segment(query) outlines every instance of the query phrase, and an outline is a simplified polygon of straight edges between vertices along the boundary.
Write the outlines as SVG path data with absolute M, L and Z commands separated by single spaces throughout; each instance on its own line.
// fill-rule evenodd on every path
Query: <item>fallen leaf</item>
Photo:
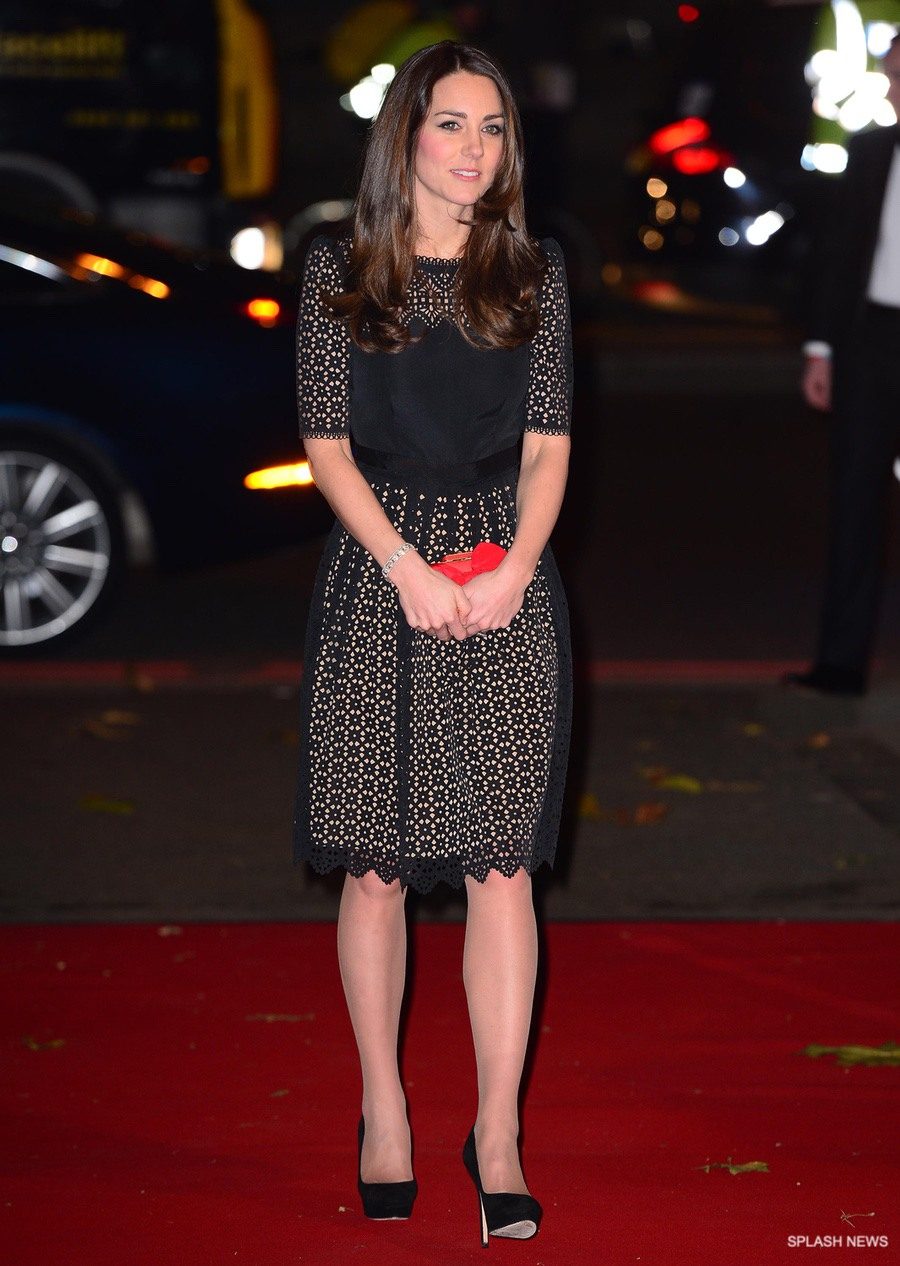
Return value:
M 612 816 L 617 825 L 624 826 L 639 826 L 652 825 L 662 820 L 668 814 L 668 806 L 661 802 L 646 802 L 638 805 L 634 808 L 624 807 L 617 808 L 612 811 Z
M 257 1013 L 245 1016 L 245 1020 L 252 1021 L 260 1020 L 268 1023 L 277 1022 L 287 1022 L 310 1021 L 315 1020 L 315 1012 L 311 1012 L 300 1014 L 278 1013 Z
M 634 819 L 635 825 L 651 825 L 664 819 L 668 812 L 668 806 L 661 802 L 646 802 L 638 805 L 634 811 Z
M 638 771 L 644 779 L 656 787 L 668 790 L 674 790 L 692 793 L 697 793 L 703 791 L 703 784 L 697 779 L 689 775 L 674 773 L 664 765 L 638 767 Z
M 600 820 L 603 815 L 601 808 L 596 796 L 592 793 L 588 792 L 582 794 L 579 800 L 578 811 L 578 817 L 589 820 Z
M 81 733 L 85 733 L 98 738 L 115 741 L 128 737 L 130 729 L 140 724 L 140 717 L 136 712 L 117 709 L 106 709 L 99 714 L 84 719 L 77 728 Z
M 888 1066 L 900 1066 L 900 1045 L 892 1042 L 885 1042 L 879 1047 L 857 1045 L 825 1046 L 813 1044 L 807 1046 L 801 1053 L 811 1058 L 818 1058 L 824 1055 L 833 1054 L 838 1064 L 847 1067 L 855 1065 L 862 1065 L 871 1067 Z
M 680 791 L 693 794 L 703 792 L 703 783 L 695 777 L 682 774 L 672 774 L 662 778 L 653 785 L 661 789 Z
M 754 1161 L 737 1164 L 733 1162 L 730 1156 L 723 1162 L 710 1162 L 697 1168 L 707 1173 L 714 1168 L 720 1168 L 727 1169 L 732 1175 L 747 1172 L 761 1172 L 766 1173 L 770 1172 L 767 1163 L 763 1161 Z
M 40 1041 L 29 1034 L 22 1037 L 23 1044 L 32 1051 L 36 1051 L 62 1048 L 66 1043 L 66 1039 L 58 1038 Z
M 135 802 L 128 800 L 123 800 L 94 795 L 88 795 L 81 798 L 79 802 L 79 807 L 87 811 L 117 815 L 129 815 L 135 811 Z

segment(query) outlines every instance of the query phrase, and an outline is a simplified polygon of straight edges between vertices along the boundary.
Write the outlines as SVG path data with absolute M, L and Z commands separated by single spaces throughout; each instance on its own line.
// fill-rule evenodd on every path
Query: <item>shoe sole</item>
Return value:
M 523 1240 L 533 1237 L 537 1231 L 537 1226 L 533 1220 L 523 1220 L 491 1231 L 490 1234 L 496 1237 Z

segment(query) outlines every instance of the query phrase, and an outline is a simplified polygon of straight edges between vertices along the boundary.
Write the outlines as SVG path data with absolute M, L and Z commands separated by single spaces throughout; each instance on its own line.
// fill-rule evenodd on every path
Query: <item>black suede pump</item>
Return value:
M 370 1219 L 379 1220 L 408 1219 L 411 1215 L 413 1205 L 418 1189 L 416 1179 L 397 1182 L 363 1182 L 361 1175 L 361 1156 L 365 1127 L 364 1119 L 361 1115 L 358 1127 L 358 1188 L 361 1198 L 365 1215 Z
M 482 1246 L 487 1247 L 489 1235 L 515 1239 L 528 1239 L 536 1234 L 542 1215 L 542 1208 L 538 1201 L 528 1194 L 500 1192 L 485 1192 L 482 1186 L 478 1164 L 473 1126 L 464 1144 L 462 1155 L 464 1164 L 474 1183 L 478 1193 L 481 1236 Z

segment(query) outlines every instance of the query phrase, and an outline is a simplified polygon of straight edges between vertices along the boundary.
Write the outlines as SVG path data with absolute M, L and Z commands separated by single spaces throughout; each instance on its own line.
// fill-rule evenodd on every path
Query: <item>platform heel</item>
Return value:
M 365 1216 L 374 1220 L 392 1220 L 407 1219 L 411 1216 L 413 1205 L 418 1189 L 416 1179 L 397 1182 L 363 1182 L 361 1175 L 361 1157 L 365 1128 L 364 1116 L 360 1116 L 358 1128 L 358 1188 L 361 1198 Z
M 482 1186 L 478 1164 L 473 1126 L 464 1144 L 462 1155 L 464 1164 L 475 1185 L 478 1196 L 481 1242 L 483 1247 L 488 1247 L 489 1235 L 514 1239 L 528 1239 L 536 1234 L 542 1217 L 542 1207 L 536 1199 L 528 1194 L 499 1192 L 485 1192 Z

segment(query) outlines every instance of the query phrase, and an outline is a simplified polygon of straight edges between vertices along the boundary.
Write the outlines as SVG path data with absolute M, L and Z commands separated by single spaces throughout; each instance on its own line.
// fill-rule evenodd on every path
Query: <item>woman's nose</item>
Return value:
M 483 139 L 479 133 L 467 136 L 464 142 L 463 151 L 466 155 L 479 156 L 483 153 Z

